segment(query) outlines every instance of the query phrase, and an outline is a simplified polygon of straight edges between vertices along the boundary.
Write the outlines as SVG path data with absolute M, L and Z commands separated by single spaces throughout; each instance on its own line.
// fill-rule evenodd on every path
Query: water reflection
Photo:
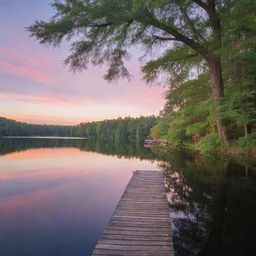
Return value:
M 174 230 L 174 241 L 176 256 L 223 255 L 255 255 L 256 229 L 256 176 L 255 159 L 233 158 L 221 156 L 207 155 L 200 155 L 195 153 L 173 150 L 171 149 L 161 153 L 161 158 L 165 161 L 161 163 L 161 168 L 164 172 L 169 186 Z
M 19 151 L 23 151 L 28 149 L 43 148 L 65 148 L 70 147 L 79 149 L 82 151 L 97 152 L 102 154 L 115 156 L 119 157 L 130 158 L 151 159 L 152 160 L 157 159 L 157 154 L 153 153 L 150 149 L 146 148 L 139 144 L 115 144 L 110 141 L 78 140 L 73 140 L 51 139 L 17 139 L 0 139 L 0 155 Z
M 147 149 L 138 145 L 114 144 L 107 142 L 55 140 L 17 139 L 2 139 L 0 143 L 0 256 L 50 255 L 68 255 L 85 256 L 90 254 L 134 170 L 139 169 L 161 169 L 165 175 L 169 191 L 173 224 L 175 255 L 179 256 L 230 255 L 234 256 L 254 255 L 256 250 L 256 159 L 241 157 L 231 157 L 193 153 L 188 151 L 167 148 L 157 149 Z
M 136 157 L 143 153 L 137 149 L 133 149 L 136 154 L 132 159 L 129 152 L 122 158 L 109 155 L 115 155 L 116 151 L 106 153 L 107 155 L 97 153 L 99 146 L 92 147 L 80 141 L 42 140 L 5 140 L 1 141 L 0 172 L 0 256 L 31 256 L 80 255 L 89 256 L 97 241 L 134 170 L 139 169 L 157 169 L 156 164 L 148 160 L 142 160 Z M 145 155 L 145 159 L 150 158 Z

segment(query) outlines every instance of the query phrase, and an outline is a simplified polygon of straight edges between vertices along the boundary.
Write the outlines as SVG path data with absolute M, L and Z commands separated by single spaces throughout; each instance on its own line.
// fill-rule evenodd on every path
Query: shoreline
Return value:
M 78 137 L 62 136 L 1 136 L 0 139 L 2 138 L 5 139 L 65 139 L 69 140 L 67 139 L 80 140 L 85 140 L 88 138 L 84 137 Z
M 196 149 L 192 147 L 186 146 L 177 146 L 169 144 L 167 145 L 156 145 L 156 146 L 158 149 L 169 148 L 185 150 L 188 150 L 196 152 L 202 154 L 206 153 L 207 154 L 213 153 L 216 154 L 220 154 L 230 156 L 241 156 L 256 157 L 256 149 L 250 150 L 241 150 L 232 148 L 228 149 L 224 149 L 208 150 L 204 150 Z

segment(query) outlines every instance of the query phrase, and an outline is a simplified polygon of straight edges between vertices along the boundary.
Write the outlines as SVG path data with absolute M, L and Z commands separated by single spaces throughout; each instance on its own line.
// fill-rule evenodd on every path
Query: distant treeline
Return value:
M 89 140 L 106 141 L 106 140 L 117 143 L 124 143 L 128 142 L 133 143 L 139 143 L 143 141 L 150 133 L 150 129 L 157 124 L 158 118 L 154 116 L 145 117 L 133 118 L 129 117 L 110 120 L 99 121 L 97 122 L 82 123 L 76 126 L 51 125 L 31 124 L 26 123 L 8 119 L 6 118 L 0 117 L 0 137 L 3 136 L 78 136 L 87 137 Z
M 52 125 L 30 124 L 22 122 L 17 122 L 17 121 L 1 117 L 0 118 L 0 137 L 3 136 L 76 136 L 77 134 L 77 127 L 75 126 Z
M 139 143 L 143 141 L 150 133 L 150 129 L 158 122 L 158 118 L 154 116 L 145 117 L 133 118 L 129 117 L 110 120 L 99 121 L 97 122 L 83 123 L 78 126 L 78 135 L 86 137 L 89 139 L 99 140 L 101 141 L 106 140 L 110 140 L 116 143 L 124 143 L 128 142 L 133 143 Z

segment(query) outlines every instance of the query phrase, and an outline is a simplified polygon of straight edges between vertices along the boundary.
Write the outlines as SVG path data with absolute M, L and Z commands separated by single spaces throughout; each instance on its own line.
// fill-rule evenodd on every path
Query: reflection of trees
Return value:
M 23 151 L 30 149 L 39 148 L 55 148 L 74 147 L 78 148 L 81 147 L 84 142 L 83 140 L 71 140 L 51 139 L 1 139 L 0 142 L 0 155 L 2 155 L 14 152 Z
M 107 155 L 111 155 L 119 157 L 147 159 L 156 160 L 158 156 L 149 149 L 145 148 L 139 144 L 125 144 L 114 143 L 110 141 L 78 140 L 72 140 L 50 139 L 2 139 L 0 142 L 0 155 L 18 151 L 23 151 L 28 149 L 41 148 L 53 148 L 70 147 L 74 147 L 84 151 L 96 152 Z
M 251 165 L 243 166 L 233 159 L 221 156 L 207 155 L 199 155 L 188 152 L 180 151 L 169 151 L 161 154 L 161 159 L 164 160 L 160 165 L 166 177 L 171 196 L 171 207 L 173 211 L 174 237 L 174 241 L 176 256 L 184 255 L 254 255 L 255 250 L 256 232 L 256 173 L 255 168 Z
M 129 158 L 129 159 L 134 158 L 153 160 L 157 160 L 157 154 L 153 153 L 150 149 L 146 148 L 144 148 L 141 144 L 121 143 L 114 143 L 110 141 L 89 141 L 83 145 L 83 147 L 79 148 L 82 150 L 96 152 L 107 155 L 111 155 L 113 156 Z
M 174 235 L 175 256 L 198 256 L 213 255 L 221 256 L 231 255 L 233 256 L 254 255 L 256 244 L 256 179 L 255 160 L 252 161 L 245 158 L 235 159 L 220 156 L 210 155 L 201 155 L 186 151 L 166 149 L 161 149 L 160 153 L 154 149 L 154 152 L 137 144 L 120 144 L 107 141 L 63 140 L 27 139 L 10 139 L 6 140 L 0 140 L 0 155 L 33 148 L 74 147 L 84 151 L 97 152 L 102 154 L 128 158 L 135 158 L 157 160 L 161 160 L 160 166 L 166 177 L 167 184 L 170 191 L 170 198 L 174 227 L 173 231 Z

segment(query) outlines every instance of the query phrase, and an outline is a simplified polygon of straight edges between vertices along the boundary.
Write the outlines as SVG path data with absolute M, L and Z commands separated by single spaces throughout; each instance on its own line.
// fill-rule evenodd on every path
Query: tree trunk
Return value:
M 244 132 L 245 138 L 248 138 L 248 126 L 247 121 L 244 125 Z
M 211 87 L 212 95 L 213 99 L 217 105 L 219 104 L 219 100 L 224 96 L 224 88 L 222 74 L 222 70 L 220 61 L 215 59 L 209 59 L 208 62 L 209 69 L 211 82 Z M 218 118 L 218 110 L 216 110 L 216 116 L 217 114 L 216 122 L 218 130 L 218 133 L 221 139 L 224 144 L 228 144 L 228 138 L 225 125 L 224 126 L 223 122 L 219 116 Z

